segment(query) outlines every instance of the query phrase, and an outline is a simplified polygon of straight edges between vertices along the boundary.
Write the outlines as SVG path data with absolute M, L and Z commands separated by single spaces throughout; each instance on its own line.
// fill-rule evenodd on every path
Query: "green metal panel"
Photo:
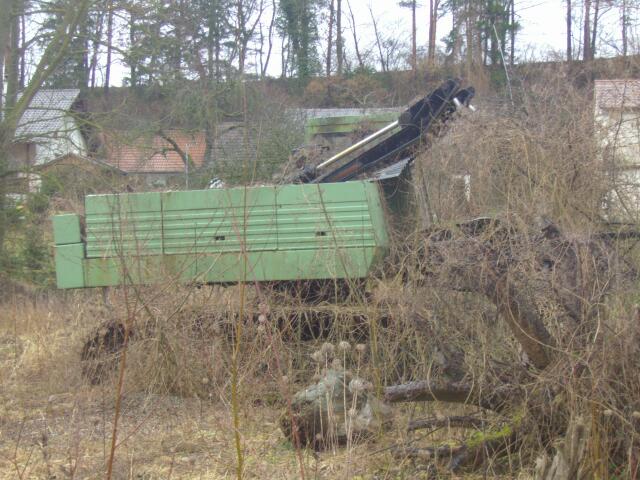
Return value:
M 109 257 L 121 255 L 150 255 L 162 253 L 162 213 L 160 193 L 137 193 L 131 194 L 93 195 L 85 197 L 87 251 L 87 257 L 91 258 L 100 257 Z
M 399 114 L 392 112 L 380 114 L 351 116 L 329 117 L 317 118 L 309 120 L 305 128 L 305 134 L 308 141 L 316 135 L 323 135 L 350 134 L 360 129 L 364 126 L 374 130 L 377 130 L 397 120 Z
M 190 253 L 203 253 L 275 250 L 277 246 L 275 203 L 276 187 L 221 189 L 194 191 L 168 192 L 162 194 L 163 241 L 165 254 Z
M 324 117 L 310 119 L 307 124 L 310 127 L 337 125 L 352 125 L 356 126 L 365 123 L 373 124 L 374 123 L 382 123 L 386 124 L 391 123 L 398 119 L 399 113 L 393 112 L 388 113 L 367 115 L 356 115 L 346 116 Z
M 80 220 L 79 216 L 75 214 L 64 214 L 62 215 L 57 215 L 52 218 L 54 241 L 56 245 L 78 244 L 82 241 L 81 237 Z
M 86 285 L 91 287 L 110 286 L 125 284 L 151 284 L 166 281 L 176 281 L 182 283 L 190 283 L 197 280 L 197 273 L 195 269 L 195 255 L 145 255 L 141 256 L 134 256 L 103 258 L 86 258 L 84 264 Z
M 85 287 L 117 285 L 125 283 L 143 284 L 165 281 L 216 283 L 313 279 L 363 278 L 388 250 L 388 239 L 379 190 L 376 184 L 358 181 L 335 184 L 296 185 L 175 192 L 167 192 L 144 197 L 125 194 L 87 198 L 87 254 L 84 260 Z M 159 246 L 152 250 L 135 247 L 136 241 L 149 242 L 150 237 Z
M 376 249 L 368 248 L 361 248 L 338 255 L 330 250 L 309 250 L 261 252 L 207 254 L 193 255 L 177 255 L 128 257 L 124 263 L 114 258 L 93 258 L 85 260 L 86 285 L 93 287 L 118 285 L 123 283 L 144 284 L 175 281 L 181 283 L 227 283 L 263 281 L 280 281 L 306 279 L 364 278 L 368 275 L 374 259 L 378 258 Z
M 375 242 L 367 197 L 365 191 L 365 184 L 361 182 L 353 182 L 348 189 L 339 184 L 289 185 L 278 190 L 278 248 L 287 250 L 310 249 L 339 249 L 349 247 L 375 247 Z
M 84 244 L 79 244 L 61 245 L 55 246 L 55 255 L 56 279 L 58 288 L 80 288 L 85 287 L 83 263 L 84 251 Z

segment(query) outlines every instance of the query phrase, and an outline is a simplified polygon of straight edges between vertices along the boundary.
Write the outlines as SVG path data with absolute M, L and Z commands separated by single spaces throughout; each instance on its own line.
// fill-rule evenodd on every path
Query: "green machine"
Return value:
M 243 187 L 204 190 L 94 195 L 85 197 L 85 215 L 66 214 L 53 216 L 57 286 L 64 289 L 116 286 L 126 284 L 149 284 L 168 279 L 190 284 L 223 284 L 243 282 L 285 282 L 297 280 L 333 280 L 366 278 L 389 252 L 390 214 L 385 212 L 387 203 L 391 202 L 399 181 L 408 174 L 416 147 L 430 129 L 439 128 L 451 118 L 457 109 L 468 106 L 473 94 L 473 88 L 462 89 L 459 80 L 449 80 L 432 93 L 412 105 L 395 121 L 318 165 L 303 167 L 291 184 L 277 186 Z
M 208 283 L 227 283 L 263 281 L 286 281 L 300 279 L 336 279 L 365 277 L 388 250 L 388 239 L 382 203 L 377 184 L 371 182 L 357 181 L 347 183 L 294 185 L 130 194 L 94 195 L 85 197 L 85 218 L 71 214 L 53 216 L 57 282 L 58 288 L 77 288 L 115 286 L 125 283 L 153 283 L 155 279 L 173 278 L 185 282 Z

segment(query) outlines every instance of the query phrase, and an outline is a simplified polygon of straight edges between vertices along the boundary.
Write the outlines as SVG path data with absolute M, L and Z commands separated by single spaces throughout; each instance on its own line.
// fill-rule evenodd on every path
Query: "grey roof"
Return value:
M 325 118 L 349 116 L 355 116 L 399 113 L 403 111 L 404 107 L 399 107 L 395 108 L 313 108 L 305 109 L 303 108 L 290 110 L 293 116 L 306 120 L 318 118 Z
M 380 180 L 378 181 L 386 180 L 398 177 L 404 173 L 410 164 L 413 158 L 407 158 L 380 170 L 374 173 L 371 178 L 374 180 Z
M 245 127 L 243 123 L 239 122 L 222 122 L 217 125 L 213 136 L 211 148 L 211 158 L 213 162 L 226 163 L 232 163 L 240 166 L 245 160 L 249 160 L 255 157 L 256 145 L 255 136 L 251 133 L 245 134 Z
M 16 138 L 35 138 L 49 136 L 55 133 L 63 132 L 66 128 L 64 119 L 67 114 L 76 100 L 80 92 L 78 89 L 44 89 L 38 91 L 31 101 L 29 106 L 22 116 L 18 125 L 16 132 Z

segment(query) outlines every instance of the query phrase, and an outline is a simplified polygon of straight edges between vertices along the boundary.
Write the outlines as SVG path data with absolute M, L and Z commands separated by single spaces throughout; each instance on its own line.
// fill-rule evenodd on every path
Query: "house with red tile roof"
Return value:
M 165 130 L 133 135 L 124 131 L 111 131 L 101 137 L 103 147 L 101 153 L 107 163 L 126 172 L 132 177 L 142 178 L 147 185 L 162 187 L 171 184 L 185 185 L 186 178 L 196 172 L 202 173 L 204 168 L 212 176 L 229 176 L 228 180 L 234 180 L 244 165 L 251 165 L 257 158 L 255 139 L 251 134 L 246 135 L 243 122 L 220 122 L 211 133 L 208 147 L 205 131 Z M 189 164 L 184 163 L 186 158 L 190 159 Z
M 105 162 L 131 175 L 143 177 L 146 183 L 150 185 L 163 186 L 167 185 L 170 179 L 183 180 L 191 173 L 200 169 L 205 165 L 206 145 L 205 133 L 201 131 L 191 132 L 180 130 L 163 130 L 131 137 L 127 132 L 109 132 L 104 138 L 104 148 Z

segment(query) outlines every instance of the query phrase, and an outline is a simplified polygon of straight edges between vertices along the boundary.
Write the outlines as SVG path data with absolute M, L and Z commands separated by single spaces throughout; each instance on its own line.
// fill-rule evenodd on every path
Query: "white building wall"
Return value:
M 87 150 L 86 144 L 80 131 L 72 118 L 65 117 L 65 129 L 61 132 L 52 132 L 46 136 L 38 139 L 33 139 L 36 145 L 35 164 L 42 165 L 50 162 L 64 155 L 71 154 L 75 154 L 81 156 L 86 156 Z
M 636 166 L 640 167 L 640 110 L 630 110 L 622 111 L 597 109 L 596 114 L 596 122 L 601 132 L 602 139 L 603 152 L 610 160 L 614 160 L 617 166 Z
M 618 110 L 597 108 L 596 113 L 596 123 L 600 134 L 603 159 L 606 166 L 610 169 L 614 186 L 607 196 L 605 205 L 609 219 L 613 221 L 640 221 L 640 110 L 636 109 Z

